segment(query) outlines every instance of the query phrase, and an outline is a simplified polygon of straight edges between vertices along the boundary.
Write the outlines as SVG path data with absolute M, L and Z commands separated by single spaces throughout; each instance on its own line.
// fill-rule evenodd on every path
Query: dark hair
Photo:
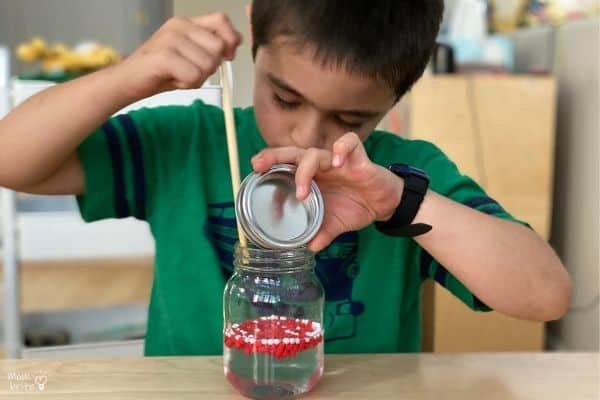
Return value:
M 277 36 L 287 37 L 300 48 L 307 44 L 314 47 L 316 59 L 324 65 L 342 67 L 351 73 L 363 74 L 380 80 L 391 86 L 399 98 L 409 90 L 422 74 L 433 51 L 443 12 L 443 0 L 381 0 L 359 1 L 337 0 L 253 0 L 251 20 L 254 44 L 252 49 L 254 57 L 259 47 L 267 44 Z

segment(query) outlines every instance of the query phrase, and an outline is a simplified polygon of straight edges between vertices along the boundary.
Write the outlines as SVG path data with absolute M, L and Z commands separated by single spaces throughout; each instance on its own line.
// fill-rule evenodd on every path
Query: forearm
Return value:
M 534 320 L 549 320 L 559 318 L 566 310 L 570 301 L 571 286 L 569 277 L 561 262 L 551 247 L 532 230 L 519 224 L 484 214 L 429 191 L 415 220 L 430 224 L 434 227 L 429 233 L 416 238 L 417 242 L 464 284 L 481 300 L 493 309 L 512 316 Z
M 114 113 L 132 101 L 123 95 L 119 74 L 115 72 L 115 68 L 110 68 L 51 88 L 32 97 L 17 107 L 0 122 L 0 186 L 19 188 L 37 184 L 53 174 L 76 149 L 79 144 L 96 128 Z

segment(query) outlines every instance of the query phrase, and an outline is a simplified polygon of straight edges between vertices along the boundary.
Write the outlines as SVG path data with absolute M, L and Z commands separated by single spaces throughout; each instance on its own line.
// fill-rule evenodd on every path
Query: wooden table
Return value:
M 560 400 L 599 399 L 599 353 L 514 353 L 510 354 L 468 354 L 362 355 L 326 356 L 326 373 L 315 390 L 303 399 L 366 399 L 497 400 L 527 399 Z M 175 357 L 171 358 L 106 359 L 74 359 L 0 360 L 0 398 L 63 399 L 141 400 L 164 399 L 184 399 L 235 400 L 244 398 L 233 391 L 223 377 L 221 357 Z M 38 383 L 45 383 L 42 391 L 36 384 L 36 373 Z

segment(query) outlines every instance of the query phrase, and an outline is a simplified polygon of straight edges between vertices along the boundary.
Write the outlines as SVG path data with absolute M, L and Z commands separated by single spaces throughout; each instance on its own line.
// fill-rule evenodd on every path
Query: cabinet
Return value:
M 428 140 L 439 146 L 459 167 L 463 173 L 470 176 L 483 186 L 487 193 L 517 218 L 526 221 L 545 239 L 549 239 L 553 177 L 556 85 L 552 78 L 523 76 L 438 76 L 425 76 L 418 82 L 404 102 L 387 117 L 386 126 L 412 138 Z M 513 319 L 494 312 L 488 313 L 472 312 L 443 288 L 428 282 L 423 288 L 424 350 L 439 352 L 464 351 L 515 351 L 542 350 L 544 343 L 544 324 Z

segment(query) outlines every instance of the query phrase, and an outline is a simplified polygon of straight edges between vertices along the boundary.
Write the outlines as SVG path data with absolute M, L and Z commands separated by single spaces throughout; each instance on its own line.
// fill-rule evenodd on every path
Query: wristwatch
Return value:
M 432 229 L 431 225 L 420 223 L 414 224 L 412 223 L 418 212 L 429 185 L 429 178 L 425 171 L 405 164 L 395 163 L 388 166 L 389 170 L 404 180 L 404 187 L 400 202 L 393 215 L 388 221 L 377 221 L 375 224 L 377 230 L 387 235 L 405 237 L 414 237 L 428 232 Z

